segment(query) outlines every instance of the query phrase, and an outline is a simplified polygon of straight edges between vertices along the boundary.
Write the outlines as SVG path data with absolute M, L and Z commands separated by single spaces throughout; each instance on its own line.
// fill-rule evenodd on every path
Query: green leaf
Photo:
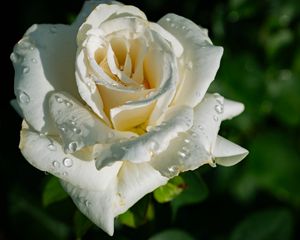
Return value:
M 60 184 L 59 180 L 55 177 L 51 177 L 46 184 L 43 191 L 42 197 L 42 201 L 44 206 L 49 206 L 49 205 L 62 200 L 68 197 L 67 193 L 64 191 Z
M 152 236 L 149 240 L 171 240 L 169 239 L 176 240 L 192 240 L 196 239 L 194 238 L 190 235 L 184 231 L 177 229 L 168 229 L 170 230 L 166 230 Z
M 79 211 L 77 210 L 74 215 L 74 228 L 77 239 L 81 239 L 86 233 L 93 225 L 93 223 L 88 219 Z
M 181 175 L 183 178 L 185 183 L 185 187 L 181 194 L 172 201 L 171 204 L 174 217 L 176 214 L 178 209 L 183 206 L 185 205 L 198 203 L 202 201 L 207 198 L 208 194 L 208 190 L 206 185 L 200 176 L 198 175 L 194 172 L 187 172 Z
M 136 228 L 154 219 L 154 209 L 152 204 L 150 200 L 151 200 L 149 195 L 147 195 L 143 198 L 126 212 L 118 216 L 118 220 L 120 223 L 125 225 L 129 227 Z
M 168 202 L 172 200 L 176 197 L 182 192 L 185 187 L 185 184 L 183 178 L 179 176 L 173 177 L 175 178 L 170 179 L 168 183 L 158 188 L 154 191 L 154 197 L 157 202 L 162 203 Z
M 293 224 L 293 220 L 290 212 L 286 210 L 278 209 L 272 210 L 267 210 L 252 214 L 240 223 L 238 225 L 235 229 L 231 235 L 230 240 L 254 240 L 252 239 L 259 240 L 287 240 L 291 239 L 292 233 Z

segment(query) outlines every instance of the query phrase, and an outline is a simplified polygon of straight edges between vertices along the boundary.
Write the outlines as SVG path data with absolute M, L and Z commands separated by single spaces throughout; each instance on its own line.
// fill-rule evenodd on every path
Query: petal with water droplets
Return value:
M 71 153 L 86 147 L 96 144 L 103 144 L 116 141 L 122 139 L 127 139 L 137 134 L 129 132 L 121 132 L 112 129 L 105 124 L 95 115 L 86 108 L 83 105 L 70 95 L 66 93 L 54 92 L 49 98 L 49 107 L 52 119 L 53 119 L 57 127 L 64 145 L 65 152 Z
M 219 66 L 221 57 L 223 53 L 223 47 L 218 47 L 213 45 L 207 34 L 207 30 L 200 27 L 191 21 L 183 17 L 173 14 L 167 14 L 157 22 L 180 42 L 183 47 L 184 51 L 179 61 L 181 62 L 179 67 L 180 77 L 182 80 L 177 93 L 173 104 L 180 104 L 195 107 L 203 98 L 210 84 L 214 79 Z
M 52 133 L 55 133 L 55 129 L 49 117 L 47 101 L 48 93 L 54 90 L 70 92 L 73 96 L 80 98 L 78 92 L 75 80 L 75 74 L 74 64 L 76 53 L 76 28 L 69 26 L 60 24 L 54 25 L 44 24 L 42 25 L 34 25 L 30 27 L 20 41 L 14 48 L 14 52 L 12 58 L 15 70 L 15 92 L 19 105 L 28 124 L 36 130 Z
M 159 154 L 167 148 L 173 138 L 177 137 L 178 133 L 186 131 L 192 127 L 193 119 L 193 109 L 188 107 L 180 106 L 178 107 L 174 107 L 169 109 L 164 118 L 162 124 L 155 127 L 147 133 L 134 139 L 118 143 L 114 143 L 106 147 L 96 154 L 95 158 L 97 168 L 99 169 L 116 161 L 123 161 L 127 160 L 134 163 L 138 163 L 150 161 L 153 155 Z
M 96 169 L 94 161 L 87 161 L 70 154 L 64 152 L 59 139 L 53 137 L 40 135 L 40 134 L 27 128 L 24 124 L 21 132 L 20 149 L 23 155 L 31 165 L 43 171 L 49 172 L 55 176 L 71 183 L 75 186 L 86 189 L 97 190 L 105 189 L 111 180 L 115 178 L 122 164 L 121 162 L 116 163 L 109 167 L 104 168 L 100 171 Z

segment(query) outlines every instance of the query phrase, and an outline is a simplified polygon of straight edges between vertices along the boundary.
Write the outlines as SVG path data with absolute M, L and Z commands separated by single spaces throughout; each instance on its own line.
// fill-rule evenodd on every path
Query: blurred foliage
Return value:
M 249 149 L 250 154 L 243 162 L 231 168 L 219 167 L 215 169 L 205 166 L 194 172 L 183 174 L 144 198 L 115 221 L 116 229 L 114 237 L 110 238 L 81 214 L 60 187 L 57 179 L 47 176 L 30 166 L 22 157 L 17 149 L 19 136 L 16 130 L 22 121 L 7 104 L 13 97 L 13 70 L 9 61 L 6 68 L 11 70 L 0 89 L 8 89 L 0 95 L 4 97 L 6 118 L 0 120 L 2 134 L 8 137 L 2 145 L 0 166 L 3 171 L 1 175 L 2 190 L 7 194 L 1 200 L 1 213 L 0 239 L 118 239 L 122 240 L 141 239 L 163 240 L 167 239 L 240 240 L 254 239 L 263 240 L 274 239 L 279 240 L 300 239 L 300 50 L 299 46 L 300 34 L 300 5 L 298 0 L 232 0 L 200 1 L 196 0 L 178 1 L 156 0 L 128 1 L 123 3 L 136 5 L 146 13 L 149 19 L 155 21 L 168 12 L 173 12 L 186 17 L 209 30 L 209 34 L 214 44 L 224 46 L 224 55 L 216 79 L 210 88 L 210 92 L 218 92 L 227 97 L 244 103 L 246 108 L 241 116 L 222 124 L 221 135 Z M 14 30 L 7 40 L 9 48 L 5 49 L 5 61 L 8 61 L 12 47 L 31 24 L 46 22 L 70 22 L 79 10 L 83 1 L 76 0 L 47 1 L 30 0 L 26 1 L 11 1 L 11 9 L 15 10 L 16 21 L 10 25 Z

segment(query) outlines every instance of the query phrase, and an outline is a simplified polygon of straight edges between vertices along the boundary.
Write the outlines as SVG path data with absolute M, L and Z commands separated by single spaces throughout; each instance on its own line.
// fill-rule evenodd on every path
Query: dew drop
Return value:
M 223 113 L 224 108 L 223 105 L 219 104 L 217 105 L 215 105 L 215 111 L 219 114 Z
M 55 98 L 58 103 L 62 103 L 63 101 L 63 99 L 61 97 L 57 96 L 55 96 Z
M 30 72 L 30 68 L 26 66 L 22 68 L 24 69 L 22 70 L 23 74 L 26 74 Z
M 201 92 L 200 91 L 196 91 L 196 97 L 200 97 L 201 96 Z
M 218 121 L 219 120 L 218 116 L 214 115 L 213 118 L 214 121 Z
M 112 132 L 109 132 L 107 136 L 109 139 L 114 137 L 116 135 Z
M 194 132 L 190 135 L 193 135 L 191 136 L 195 138 L 198 137 L 198 134 L 195 132 Z
M 62 174 L 63 176 L 67 176 L 68 175 L 67 172 L 63 172 Z
M 185 143 L 190 143 L 191 141 L 191 140 L 187 138 L 185 139 L 184 140 Z
M 50 32 L 54 34 L 57 33 L 57 27 L 56 26 L 52 26 L 50 29 Z
M 187 156 L 185 152 L 181 151 L 177 151 L 179 152 L 177 154 L 182 158 L 186 158 L 186 156 Z
M 53 167 L 56 168 L 60 167 L 60 163 L 57 161 L 53 161 L 52 164 Z
M 73 130 L 74 133 L 79 134 L 81 133 L 81 129 L 76 127 L 74 127 Z
M 175 27 L 175 24 L 173 23 L 172 22 L 170 26 L 172 27 Z
M 28 94 L 23 91 L 20 90 L 19 89 L 17 94 L 19 102 L 24 104 L 28 104 L 30 102 L 30 98 Z
M 51 142 L 48 146 L 48 149 L 51 151 L 55 151 L 56 150 L 56 146 L 52 143 Z
M 14 53 L 13 52 L 10 56 L 11 61 L 15 63 L 16 62 L 19 60 L 18 56 Z
M 150 147 L 151 145 L 151 150 L 155 152 L 159 150 L 159 146 L 158 142 L 154 141 L 151 141 Z
M 64 158 L 63 161 L 63 165 L 66 167 L 72 167 L 73 163 L 73 160 L 69 158 Z
M 76 122 L 72 120 L 70 121 L 71 125 L 75 126 L 76 124 Z
M 35 49 L 32 45 L 29 49 L 32 51 Z
M 70 144 L 69 142 L 68 148 L 70 151 L 71 152 L 75 152 L 76 151 L 78 146 L 77 143 L 78 142 L 71 142 Z
M 91 203 L 87 200 L 85 200 L 84 203 L 86 207 L 89 207 Z
M 190 70 L 193 68 L 193 64 L 190 60 L 187 64 L 187 69 Z
M 63 133 L 64 132 L 66 131 L 66 128 L 63 126 L 61 126 L 60 129 Z
M 167 22 L 170 22 L 171 19 L 168 17 L 165 19 Z
M 184 30 L 185 28 L 186 30 L 186 26 L 185 26 L 180 27 Z
M 34 58 L 33 59 L 32 57 L 31 62 L 35 64 L 37 63 L 37 60 Z
M 72 107 L 73 105 L 71 102 L 67 101 L 65 101 L 66 106 L 68 107 Z

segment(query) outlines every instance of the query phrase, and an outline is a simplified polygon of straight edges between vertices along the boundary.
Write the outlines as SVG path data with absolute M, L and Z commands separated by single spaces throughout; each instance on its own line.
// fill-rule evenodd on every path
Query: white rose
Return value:
M 141 198 L 181 172 L 195 169 L 204 164 L 229 166 L 238 162 L 246 156 L 248 151 L 217 135 L 221 121 L 232 118 L 243 111 L 243 104 L 225 99 L 218 94 L 205 94 L 218 69 L 223 49 L 213 45 L 207 34 L 207 30 L 202 28 L 185 18 L 174 14 L 168 14 L 155 23 L 149 22 L 143 12 L 134 7 L 115 2 L 111 4 L 100 4 L 96 1 L 87 1 L 76 21 L 71 25 L 33 25 L 15 47 L 11 57 L 15 70 L 15 93 L 18 99 L 12 103 L 24 118 L 21 133 L 20 148 L 25 158 L 34 166 L 42 171 L 46 171 L 61 179 L 61 183 L 79 209 L 98 226 L 112 236 L 114 228 L 114 218 L 128 209 Z

